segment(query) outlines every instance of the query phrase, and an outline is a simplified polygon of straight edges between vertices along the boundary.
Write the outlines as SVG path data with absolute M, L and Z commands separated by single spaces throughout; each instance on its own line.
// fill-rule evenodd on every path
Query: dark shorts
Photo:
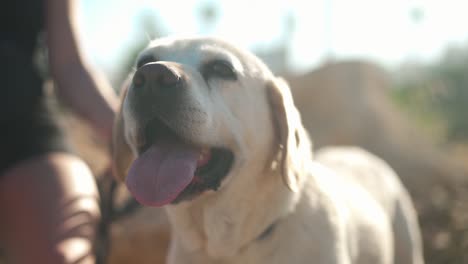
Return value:
M 0 178 L 6 169 L 10 168 L 20 161 L 50 152 L 61 151 L 69 152 L 70 150 L 63 131 L 57 119 L 57 111 L 52 110 L 52 106 L 48 101 L 43 91 L 43 82 L 39 75 L 30 58 L 23 56 L 21 52 L 10 46 L 0 44 Z

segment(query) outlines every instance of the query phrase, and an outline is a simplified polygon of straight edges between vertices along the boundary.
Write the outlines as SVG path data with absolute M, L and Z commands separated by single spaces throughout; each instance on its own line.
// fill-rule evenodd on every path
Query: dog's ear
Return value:
M 279 160 L 279 168 L 284 182 L 290 190 L 297 192 L 301 184 L 301 178 L 307 159 L 311 160 L 311 144 L 307 134 L 302 125 L 300 114 L 294 104 L 292 95 L 289 87 L 286 81 L 281 78 L 276 78 L 268 84 L 267 89 L 268 97 L 271 109 L 272 117 L 280 151 Z
M 129 85 L 128 79 L 124 84 L 121 91 L 120 100 L 120 105 L 119 110 L 115 119 L 113 131 L 112 146 L 111 150 L 112 154 L 112 163 L 113 173 L 115 177 L 121 180 L 125 179 L 128 170 L 134 158 L 133 154 L 125 138 L 124 126 L 124 122 L 122 113 L 122 109 L 123 103 L 127 93 Z

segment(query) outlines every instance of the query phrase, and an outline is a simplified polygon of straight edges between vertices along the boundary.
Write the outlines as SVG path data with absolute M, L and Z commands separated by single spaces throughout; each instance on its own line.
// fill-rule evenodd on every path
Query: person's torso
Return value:
M 0 2 L 0 41 L 1 45 L 14 45 L 16 48 L 21 50 L 26 56 L 32 56 L 34 52 L 37 38 L 42 29 L 43 29 L 44 23 L 43 1 L 39 0 L 5 0 Z

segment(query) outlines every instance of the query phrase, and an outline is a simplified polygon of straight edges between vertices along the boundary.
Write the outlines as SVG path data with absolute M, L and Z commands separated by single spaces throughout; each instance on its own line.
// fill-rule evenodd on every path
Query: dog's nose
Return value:
M 134 75 L 132 82 L 136 89 L 144 90 L 141 92 L 144 94 L 152 94 L 157 93 L 164 90 L 173 90 L 181 86 L 183 81 L 181 75 L 175 67 L 158 62 L 152 62 L 144 65 L 138 69 Z

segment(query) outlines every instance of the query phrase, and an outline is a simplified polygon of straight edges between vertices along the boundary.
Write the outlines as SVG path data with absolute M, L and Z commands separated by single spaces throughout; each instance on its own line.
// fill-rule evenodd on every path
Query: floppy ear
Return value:
M 267 91 L 271 109 L 272 117 L 281 153 L 279 164 L 279 168 L 284 182 L 290 190 L 297 192 L 301 184 L 301 174 L 303 174 L 305 164 L 311 160 L 311 144 L 307 134 L 302 125 L 300 114 L 294 104 L 290 89 L 285 80 L 281 78 L 276 78 L 267 86 Z
M 133 154 L 125 138 L 124 127 L 124 122 L 122 113 L 122 109 L 123 103 L 127 93 L 129 85 L 128 79 L 124 84 L 121 91 L 120 102 L 120 107 L 114 123 L 112 143 L 112 162 L 113 172 L 116 177 L 121 180 L 125 179 L 129 168 L 134 158 Z

